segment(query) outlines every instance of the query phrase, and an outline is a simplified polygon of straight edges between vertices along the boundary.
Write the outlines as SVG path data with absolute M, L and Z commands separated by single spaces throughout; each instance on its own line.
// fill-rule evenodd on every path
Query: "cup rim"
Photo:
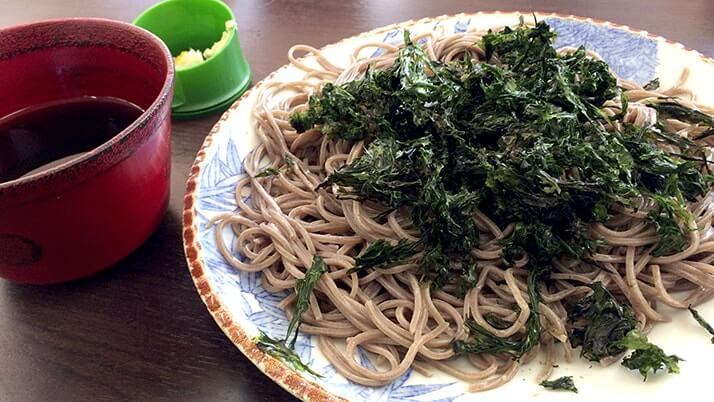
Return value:
M 73 17 L 71 18 L 63 18 L 47 19 L 12 26 L 0 29 L 0 38 L 3 34 L 20 32 L 33 27 L 71 23 L 107 25 L 112 25 L 134 33 L 156 46 L 162 54 L 167 67 L 167 72 L 160 90 L 153 102 L 148 108 L 128 126 L 107 141 L 78 157 L 43 171 L 0 183 L 0 193 L 4 190 L 12 189 L 37 183 L 49 176 L 55 175 L 97 158 L 111 150 L 114 146 L 125 141 L 127 137 L 138 128 L 146 123 L 151 116 L 157 113 L 162 104 L 166 102 L 171 91 L 175 75 L 175 71 L 172 56 L 168 48 L 163 41 L 154 34 L 138 26 L 122 21 L 104 18 L 88 17 Z

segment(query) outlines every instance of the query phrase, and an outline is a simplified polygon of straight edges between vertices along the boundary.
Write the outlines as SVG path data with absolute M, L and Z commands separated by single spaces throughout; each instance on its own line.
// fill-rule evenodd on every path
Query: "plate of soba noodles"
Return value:
M 493 12 L 438 17 L 390 25 L 318 49 L 297 44 L 287 53 L 286 64 L 259 83 L 225 113 L 206 139 L 193 166 L 185 200 L 184 239 L 188 266 L 201 297 L 223 331 L 261 371 L 298 398 L 309 401 L 494 401 L 512 398 L 543 400 L 601 400 L 608 397 L 666 400 L 688 393 L 707 392 L 706 382 L 714 354 L 714 256 L 712 148 L 714 129 L 714 62 L 695 51 L 640 30 L 587 18 L 554 14 Z

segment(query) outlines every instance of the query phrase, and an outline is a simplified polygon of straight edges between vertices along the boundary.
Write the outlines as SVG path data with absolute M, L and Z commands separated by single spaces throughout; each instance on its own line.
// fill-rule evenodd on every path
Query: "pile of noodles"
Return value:
M 642 330 L 669 319 L 656 308 L 665 305 L 680 309 L 706 301 L 714 296 L 714 250 L 712 192 L 689 206 L 694 219 L 687 250 L 666 257 L 649 254 L 659 237 L 646 218 L 650 205 L 645 199 L 637 210 L 619 208 L 616 216 L 604 224 L 591 224 L 591 236 L 604 240 L 607 246 L 583 260 L 556 260 L 548 285 L 541 286 L 542 303 L 538 306 L 543 330 L 539 346 L 517 361 L 506 355 L 480 354 L 457 359 L 452 348 L 453 341 L 469 338 L 463 321 L 470 318 L 498 337 L 520 336 L 531 312 L 526 291 L 527 257 L 506 268 L 502 263 L 498 240 L 508 236 L 515 224 L 500 226 L 480 211 L 473 217 L 480 232 L 480 242 L 472 253 L 481 268 L 477 284 L 461 298 L 453 285 L 434 292 L 419 281 L 414 263 L 369 271 L 367 275 L 348 274 L 360 249 L 373 239 L 418 239 L 419 233 L 412 224 L 407 210 L 392 211 L 384 220 L 379 205 L 338 198 L 334 188 L 315 190 L 330 173 L 364 153 L 365 143 L 327 138 L 317 128 L 298 135 L 289 123 L 289 114 L 306 108 L 309 96 L 318 93 L 326 82 L 343 83 L 360 77 L 368 67 L 386 68 L 392 65 L 400 47 L 382 43 L 368 43 L 355 50 L 347 69 L 332 64 L 316 49 L 301 45 L 293 47 L 288 54 L 292 65 L 306 72 L 302 80 L 290 82 L 271 80 L 260 87 L 254 112 L 260 144 L 245 160 L 246 177 L 238 182 L 236 190 L 237 211 L 220 214 L 211 221 L 223 256 L 239 270 L 262 273 L 263 286 L 272 293 L 288 290 L 292 293 L 280 304 L 290 318 L 295 300 L 294 283 L 310 267 L 315 255 L 322 256 L 330 269 L 316 284 L 300 332 L 314 335 L 323 353 L 340 374 L 359 384 L 376 387 L 390 383 L 410 368 L 429 376 L 436 369 L 469 383 L 472 391 L 492 389 L 510 381 L 521 366 L 542 352 L 543 365 L 537 381 L 549 377 L 555 360 L 576 358 L 568 339 L 567 304 L 591 293 L 588 285 L 599 280 L 610 292 L 630 302 Z M 656 122 L 656 111 L 642 103 L 657 102 L 660 96 L 678 97 L 680 102 L 710 114 L 714 111 L 694 103 L 692 92 L 678 87 L 688 78 L 685 71 L 678 85 L 662 92 L 649 91 L 636 84 L 619 79 L 630 102 L 625 120 L 640 125 Z M 430 58 L 446 62 L 460 58 L 468 51 L 476 62 L 483 62 L 485 52 L 477 46 L 485 32 L 476 31 L 440 36 L 433 32 L 416 36 Z M 684 136 L 696 136 L 705 129 L 675 120 L 667 120 L 667 128 Z M 504 330 L 492 327 L 483 317 L 488 312 L 513 324 Z M 377 369 L 370 369 L 359 363 L 357 347 L 367 352 Z M 315 69 L 294 56 L 296 52 L 308 52 L 317 57 Z M 255 178 L 266 166 L 266 160 L 280 172 L 276 176 Z M 357 58 L 361 51 L 371 47 L 384 49 L 377 57 Z M 620 112 L 620 100 L 607 101 L 604 111 L 611 115 Z M 222 234 L 226 226 L 236 234 L 235 244 L 226 244 Z

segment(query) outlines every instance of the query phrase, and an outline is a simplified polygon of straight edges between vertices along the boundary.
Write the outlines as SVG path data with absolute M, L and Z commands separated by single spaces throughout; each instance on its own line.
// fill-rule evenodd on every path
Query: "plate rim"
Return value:
M 207 268 L 201 254 L 202 248 L 200 240 L 196 207 L 200 179 L 208 149 L 212 146 L 214 135 L 221 131 L 222 126 L 241 103 L 278 73 L 289 67 L 289 63 L 276 69 L 246 91 L 224 112 L 207 135 L 192 164 L 184 195 L 183 218 L 183 240 L 185 256 L 190 274 L 196 288 L 203 302 L 219 327 L 248 360 L 272 381 L 297 398 L 308 402 L 348 402 L 348 400 L 332 393 L 319 384 L 304 377 L 283 362 L 261 351 L 240 325 L 233 320 L 230 312 L 225 307 L 219 295 L 205 275 Z M 702 62 L 714 65 L 714 60 L 698 51 L 675 41 L 653 34 L 646 30 L 595 18 L 554 12 L 525 11 L 515 10 L 510 11 L 496 10 L 458 13 L 409 20 L 391 24 L 350 36 L 321 47 L 321 51 L 361 38 L 380 34 L 407 26 L 437 22 L 445 20 L 483 15 L 534 15 L 541 20 L 551 17 L 590 23 L 594 25 L 613 27 L 660 42 L 664 42 L 697 56 Z

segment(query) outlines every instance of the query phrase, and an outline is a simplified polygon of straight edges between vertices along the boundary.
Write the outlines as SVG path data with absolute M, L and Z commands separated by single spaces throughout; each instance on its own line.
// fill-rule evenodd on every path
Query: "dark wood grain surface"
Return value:
M 175 122 L 173 134 L 172 193 L 169 210 L 157 232 L 138 250 L 114 268 L 91 278 L 68 284 L 41 287 L 25 286 L 0 281 L 0 400 L 25 401 L 62 400 L 208 400 L 275 401 L 291 400 L 291 396 L 261 374 L 227 339 L 209 315 L 194 288 L 185 264 L 181 235 L 182 196 L 190 165 L 205 136 L 217 119 L 218 115 L 187 122 Z M 236 13 L 242 45 L 257 81 L 286 62 L 286 49 L 298 42 L 321 46 L 375 27 L 410 19 L 454 13 L 484 10 L 533 10 L 590 16 L 648 30 L 714 57 L 714 0 L 637 0 L 449 1 L 366 0 L 352 1 L 246 0 L 227 2 Z M 96 16 L 130 21 L 153 1 L 148 0 L 0 0 L 0 27 L 41 19 L 72 16 Z

